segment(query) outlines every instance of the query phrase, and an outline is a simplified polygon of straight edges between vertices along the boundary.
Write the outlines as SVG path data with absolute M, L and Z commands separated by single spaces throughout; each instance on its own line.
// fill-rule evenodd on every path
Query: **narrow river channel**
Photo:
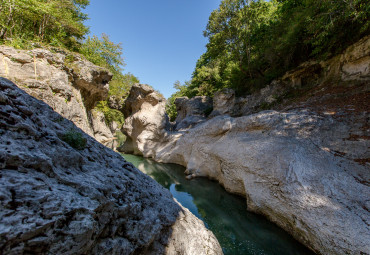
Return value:
M 291 254 L 301 254 L 314 254 L 294 239 L 286 232 L 261 216 L 247 212 L 245 199 L 228 193 L 217 183 L 204 178 L 198 178 L 191 180 L 185 180 L 184 167 L 173 164 L 166 164 L 158 163 L 152 160 L 137 156 L 125 154 L 124 158 L 135 165 L 141 171 L 150 176 L 163 186 L 170 190 L 173 196 L 185 207 L 204 222 L 207 228 L 213 232 L 219 241 L 224 251 L 225 255 L 261 255 L 274 254 L 278 255 Z

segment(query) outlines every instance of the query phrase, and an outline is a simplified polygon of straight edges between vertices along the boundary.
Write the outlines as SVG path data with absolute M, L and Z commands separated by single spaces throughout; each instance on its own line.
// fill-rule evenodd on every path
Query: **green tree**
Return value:
M 213 95 L 215 91 L 225 88 L 234 88 L 238 94 L 248 94 L 260 89 L 289 70 L 310 59 L 326 59 L 341 52 L 347 47 L 366 35 L 370 34 L 370 6 L 367 0 L 269 0 L 223 0 L 218 8 L 211 13 L 204 35 L 208 38 L 207 50 L 198 60 L 190 83 L 184 88 L 192 95 Z
M 193 90 L 189 87 L 191 84 L 190 82 L 186 82 L 182 85 L 180 81 L 176 81 L 173 86 L 177 91 L 168 98 L 166 106 L 166 111 L 170 119 L 170 121 L 175 121 L 175 120 L 177 116 L 177 112 L 175 103 L 174 103 L 176 98 L 181 97 L 189 97 L 189 98 L 194 96 L 197 95 L 197 91 Z
M 233 0 L 223 0 L 220 7 L 211 13 L 204 35 L 210 39 L 207 45 L 207 52 L 200 58 L 193 76 L 192 83 L 197 84 L 200 88 L 200 94 L 211 95 L 216 91 L 226 87 L 231 87 L 237 90 L 243 90 L 247 80 L 252 80 L 256 77 L 263 76 L 262 66 L 256 64 L 259 52 L 259 48 L 257 46 L 258 34 L 262 35 L 263 30 L 262 28 L 268 26 L 269 22 L 274 19 L 277 6 L 276 1 L 255 1 Z
M 84 23 L 88 17 L 82 10 L 89 5 L 89 0 L 0 0 L 0 42 L 9 44 L 17 48 L 30 48 L 32 43 L 37 43 L 47 47 L 50 46 L 63 48 L 74 52 L 78 52 L 85 56 L 88 60 L 99 66 L 106 68 L 114 75 L 110 84 L 109 96 L 115 96 L 119 98 L 125 98 L 133 84 L 139 82 L 138 78 L 131 74 L 123 74 L 124 59 L 123 58 L 121 44 L 116 44 L 112 42 L 106 34 L 102 34 L 100 39 L 97 35 L 85 37 L 89 31 L 87 27 Z M 104 113 L 108 123 L 115 121 L 121 124 L 123 123 L 123 116 L 121 112 L 108 108 L 108 101 L 102 101 L 97 104 L 97 108 Z
M 91 37 L 89 36 L 82 45 L 80 49 L 80 53 L 84 55 L 88 60 L 97 65 L 107 68 L 113 75 L 112 81 L 110 83 L 110 95 L 124 96 L 124 95 L 130 88 L 130 84 L 131 84 L 138 79 L 130 74 L 125 76 L 122 74 L 123 70 L 124 62 L 121 43 L 116 44 L 110 40 L 108 35 L 102 34 L 101 39 L 95 35 Z
M 17 40 L 25 43 L 29 41 L 38 41 L 46 44 L 65 48 L 75 50 L 79 47 L 80 41 L 88 32 L 88 28 L 82 23 L 87 19 L 87 15 L 81 11 L 89 4 L 89 0 L 2 0 L 0 3 L 0 39 L 4 41 L 10 40 Z
M 139 83 L 139 79 L 132 74 L 131 73 L 123 74 L 123 67 L 125 64 L 122 55 L 122 48 L 121 44 L 116 44 L 110 40 L 108 35 L 102 34 L 101 38 L 96 36 L 88 37 L 82 45 L 79 52 L 84 55 L 88 60 L 97 65 L 107 68 L 113 75 L 113 77 L 109 84 L 109 96 L 114 96 L 122 100 L 128 95 L 129 91 L 133 84 Z M 123 114 L 120 111 L 109 108 L 107 99 L 104 101 L 98 102 L 97 109 L 104 113 L 106 120 L 108 124 L 114 121 L 121 125 L 123 124 L 124 120 Z

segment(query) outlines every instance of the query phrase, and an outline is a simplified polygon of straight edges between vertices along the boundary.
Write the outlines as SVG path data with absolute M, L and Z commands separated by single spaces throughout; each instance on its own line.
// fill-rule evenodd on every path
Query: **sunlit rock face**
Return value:
M 162 140 L 170 126 L 168 117 L 165 111 L 166 100 L 157 92 L 151 87 L 145 84 L 136 84 L 131 87 L 130 93 L 124 104 L 124 110 L 125 122 L 122 128 L 122 132 L 129 137 L 128 138 L 123 146 L 119 150 L 128 153 L 133 153 L 146 156 L 147 157 L 152 157 L 155 153 L 156 147 L 160 141 L 158 139 Z
M 115 130 L 111 130 L 105 123 L 104 115 L 92 110 L 97 102 L 104 99 L 108 96 L 109 82 L 113 76 L 105 69 L 97 66 L 77 55 L 71 53 L 59 52 L 52 52 L 46 49 L 20 50 L 5 46 L 0 46 L 0 76 L 10 79 L 18 86 L 34 97 L 43 101 L 64 117 L 72 121 L 80 128 L 90 135 L 94 136 L 99 142 L 111 148 L 116 146 L 113 138 L 113 134 Z
M 332 92 L 306 100 L 306 104 L 289 107 L 282 111 L 264 111 L 240 117 L 229 117 L 230 110 L 220 101 L 227 100 L 238 103 L 232 94 L 221 95 L 214 108 L 220 111 L 215 116 L 189 129 L 178 130 L 166 129 L 167 118 L 164 113 L 164 104 L 151 105 L 150 109 L 141 108 L 127 118 L 146 120 L 144 125 L 131 122 L 125 128 L 133 144 L 141 144 L 132 151 L 138 154 L 154 158 L 156 161 L 184 165 L 189 178 L 204 176 L 219 181 L 228 191 L 245 196 L 249 210 L 262 214 L 289 232 L 297 239 L 319 254 L 367 254 L 370 249 L 369 185 L 370 179 L 370 169 L 369 164 L 370 152 L 368 99 L 368 83 L 370 76 L 369 59 L 365 55 L 370 49 L 363 46 L 368 44 L 370 38 L 364 38 L 354 48 L 350 47 L 344 54 L 329 61 L 331 68 L 327 70 L 326 80 L 319 75 L 318 80 L 341 82 L 347 94 L 337 94 L 341 99 L 330 97 Z M 322 66 L 307 64 L 307 70 L 302 65 L 299 70 L 288 73 L 284 78 L 298 86 L 307 81 L 309 72 L 317 72 Z M 271 88 L 258 93 L 257 98 L 267 97 Z M 326 102 L 325 106 L 316 102 Z M 343 104 L 344 98 L 350 99 Z M 139 139 L 146 136 L 151 139 Z
M 218 181 L 229 191 L 246 197 L 248 209 L 264 215 L 288 231 L 299 240 L 317 252 L 326 254 L 341 253 L 359 254 L 369 249 L 369 211 L 368 195 L 370 191 L 368 184 L 369 178 L 369 168 L 354 161 L 337 155 L 337 149 L 350 152 L 354 158 L 369 157 L 369 141 L 348 142 L 349 127 L 330 118 L 324 118 L 306 111 L 281 113 L 272 110 L 241 118 L 217 117 L 186 132 L 179 137 L 174 136 L 158 150 L 155 157 L 157 161 L 176 163 L 187 167 L 187 174 L 191 177 L 206 176 Z M 337 139 L 344 139 L 336 144 Z
M 159 254 L 222 254 L 221 247 L 212 233 L 206 229 L 203 223 L 186 209 L 182 208 L 172 197 L 169 192 L 149 177 L 138 170 L 116 153 L 102 145 L 71 122 L 52 110 L 50 106 L 30 96 L 8 80 L 0 78 L 0 254 Z M 73 139 L 81 142 L 77 149 L 71 141 L 64 138 L 72 132 L 80 134 Z

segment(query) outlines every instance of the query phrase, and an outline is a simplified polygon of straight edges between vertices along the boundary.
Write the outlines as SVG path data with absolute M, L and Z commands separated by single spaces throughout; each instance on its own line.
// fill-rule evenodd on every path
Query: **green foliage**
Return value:
M 174 103 L 176 97 L 180 97 L 175 94 L 173 94 L 167 101 L 166 108 L 166 112 L 169 117 L 169 118 L 171 122 L 175 121 L 176 117 L 177 117 L 177 113 L 176 106 Z
M 101 101 L 97 103 L 96 108 L 96 109 L 104 113 L 106 124 L 108 125 L 112 123 L 114 121 L 118 123 L 120 127 L 121 126 L 122 126 L 124 122 L 124 118 L 123 113 L 117 110 L 109 108 L 107 101 Z
M 120 131 L 116 131 L 115 133 L 115 137 L 118 144 L 117 147 L 120 147 L 126 140 L 126 136 Z
M 0 39 L 16 47 L 22 47 L 29 46 L 26 42 L 41 42 L 52 46 L 63 47 L 71 49 L 78 49 L 80 41 L 88 32 L 88 28 L 82 23 L 87 19 L 87 15 L 81 11 L 89 4 L 89 0 L 2 0 L 0 3 Z
M 80 53 L 84 55 L 88 60 L 97 65 L 107 68 L 113 75 L 112 81 L 110 83 L 110 89 L 117 91 L 121 90 L 126 90 L 124 79 L 122 72 L 123 71 L 122 66 L 124 65 L 124 61 L 122 55 L 122 49 L 121 44 L 116 44 L 110 41 L 108 35 L 102 34 L 101 38 L 95 36 L 91 37 L 89 36 L 82 45 L 80 49 Z
M 71 130 L 61 136 L 60 138 L 65 142 L 75 149 L 79 150 L 83 150 L 86 146 L 87 141 L 79 131 L 75 130 Z
M 104 67 L 108 69 L 113 73 L 122 71 L 122 65 L 124 65 L 124 61 L 122 57 L 122 48 L 121 44 L 116 44 L 110 41 L 109 36 L 105 34 L 102 34 L 101 38 L 94 35 L 93 37 L 88 36 L 88 37 L 83 44 L 80 49 L 80 51 L 88 60 L 97 65 Z
M 139 79 L 130 73 L 122 74 L 124 64 L 124 60 L 122 56 L 122 49 L 121 44 L 116 44 L 110 41 L 109 37 L 105 34 L 102 34 L 101 38 L 95 36 L 87 38 L 80 48 L 80 53 L 84 55 L 88 60 L 97 65 L 107 68 L 113 75 L 113 77 L 109 84 L 109 96 L 114 96 L 120 98 L 126 98 L 133 84 L 139 83 Z M 114 121 L 122 125 L 124 121 L 123 115 L 120 111 L 109 108 L 107 101 L 102 101 L 97 104 L 96 108 L 104 113 L 107 124 L 109 124 Z
M 111 81 L 109 85 L 110 85 L 109 96 L 113 96 L 111 95 L 117 96 L 122 98 L 126 98 L 131 88 L 135 83 L 139 83 L 140 82 L 139 79 L 132 74 L 131 73 L 127 73 L 120 76 L 119 75 L 120 80 L 118 81 L 117 79 L 117 82 Z
M 238 94 L 248 94 L 260 89 L 290 69 L 309 59 L 326 59 L 341 52 L 347 47 L 370 32 L 370 6 L 367 0 L 273 0 L 223 0 L 218 9 L 212 12 L 204 34 L 208 39 L 207 50 L 198 60 L 189 85 L 176 92 L 174 96 L 187 94 L 196 95 L 208 95 L 212 96 L 215 92 L 224 88 L 234 88 Z
M 198 94 L 198 88 L 192 87 L 190 82 L 185 82 L 184 86 L 179 82 L 181 81 L 176 81 L 173 86 L 177 91 L 176 93 L 172 94 L 170 98 L 167 100 L 166 109 L 166 113 L 168 114 L 170 121 L 175 121 L 177 114 L 176 106 L 174 103 L 176 98 L 181 97 L 185 97 L 185 96 L 190 98 Z

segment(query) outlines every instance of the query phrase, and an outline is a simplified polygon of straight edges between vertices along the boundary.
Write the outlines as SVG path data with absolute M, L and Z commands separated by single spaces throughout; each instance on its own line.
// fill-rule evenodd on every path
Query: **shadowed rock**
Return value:
M 185 129 L 193 127 L 202 122 L 206 120 L 206 116 L 212 111 L 212 98 L 205 96 L 197 96 L 190 99 L 186 97 L 180 97 L 175 99 L 176 109 L 178 114 L 176 120 L 175 129 L 178 130 Z
M 102 145 L 79 129 L 70 121 L 62 117 L 46 104 L 28 95 L 6 79 L 0 78 L 0 254 L 190 254 L 222 254 L 221 248 L 212 233 L 205 228 L 203 223 L 188 211 L 175 202 L 169 192 L 123 159 L 120 155 Z M 72 144 L 80 142 L 78 147 Z
M 98 101 L 106 99 L 108 95 L 109 83 L 113 76 L 108 70 L 95 65 L 85 59 L 78 54 L 68 53 L 61 51 L 55 53 L 45 49 L 19 50 L 6 46 L 0 46 L 0 76 L 10 79 L 29 94 L 38 99 L 43 101 L 64 117 L 72 121 L 85 132 L 90 135 L 95 137 L 98 141 L 113 149 L 116 145 L 113 135 L 116 130 L 112 130 L 106 125 L 104 115 L 100 114 L 98 118 L 94 118 L 93 109 Z

